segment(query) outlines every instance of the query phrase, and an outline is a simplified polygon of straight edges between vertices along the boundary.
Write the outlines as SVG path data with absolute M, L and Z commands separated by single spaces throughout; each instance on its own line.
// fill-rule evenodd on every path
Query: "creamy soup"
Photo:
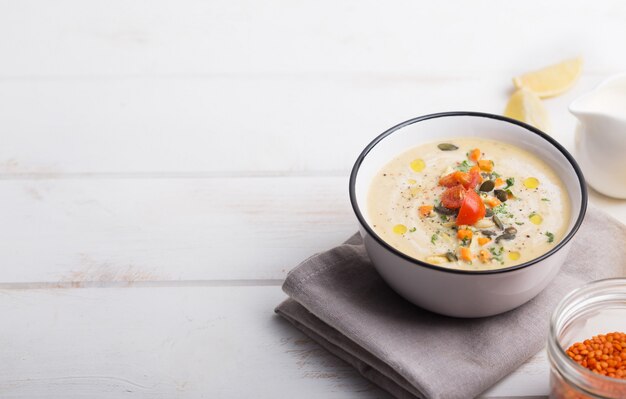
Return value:
M 454 138 L 421 145 L 404 152 L 385 165 L 373 179 L 368 195 L 368 209 L 369 223 L 382 239 L 405 254 L 428 263 L 451 268 L 469 270 L 484 270 L 508 267 L 529 261 L 545 253 L 555 246 L 566 234 L 570 217 L 569 197 L 561 180 L 548 165 L 530 152 L 509 144 L 490 140 L 473 138 Z

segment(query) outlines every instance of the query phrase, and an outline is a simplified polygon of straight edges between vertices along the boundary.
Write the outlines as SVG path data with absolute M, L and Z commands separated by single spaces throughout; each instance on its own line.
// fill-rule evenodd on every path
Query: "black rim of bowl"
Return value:
M 588 195 L 584 177 L 580 168 L 570 153 L 556 141 L 545 133 L 534 127 L 522 122 L 503 116 L 488 113 L 460 111 L 429 114 L 413 118 L 392 127 L 381 134 L 366 146 L 357 159 L 352 169 L 349 182 L 349 192 L 351 205 L 361 225 L 379 244 L 396 255 L 416 265 L 426 267 L 434 270 L 459 274 L 490 274 L 503 273 L 521 269 L 537 263 L 547 258 L 558 251 L 569 242 L 578 230 L 586 214 Z M 537 135 L 559 150 L 569 162 L 578 177 L 581 191 L 581 206 L 577 220 L 566 236 L 551 250 L 532 260 L 511 267 L 489 270 L 464 270 L 447 268 L 427 263 L 407 255 L 392 247 L 377 235 L 365 220 L 357 203 L 355 189 L 356 180 L 361 164 L 369 152 L 380 142 L 395 131 L 412 124 L 426 120 L 444 117 L 455 117 L 458 116 L 465 116 L 494 119 L 520 126 L 529 132 Z

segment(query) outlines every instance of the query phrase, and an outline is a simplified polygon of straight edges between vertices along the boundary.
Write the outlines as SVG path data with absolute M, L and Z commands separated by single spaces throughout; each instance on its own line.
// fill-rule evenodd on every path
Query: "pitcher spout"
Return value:
M 622 126 L 626 126 L 626 74 L 621 74 L 606 80 L 591 92 L 586 94 L 572 102 L 569 107 L 569 111 L 580 120 L 582 124 L 599 123 L 605 123 L 609 122 L 622 124 Z
M 575 100 L 569 107 L 569 111 L 580 121 L 576 131 L 575 146 L 576 159 L 580 164 L 585 174 L 587 182 L 598 191 L 609 196 L 626 199 L 626 145 L 626 73 L 607 80 L 591 92 Z
M 593 92 L 582 96 L 577 99 L 570 104 L 568 108 L 570 112 L 576 117 L 581 124 L 588 125 L 592 124 L 596 119 L 601 118 L 602 115 L 597 110 L 593 110 L 589 103 L 591 97 L 594 93 Z

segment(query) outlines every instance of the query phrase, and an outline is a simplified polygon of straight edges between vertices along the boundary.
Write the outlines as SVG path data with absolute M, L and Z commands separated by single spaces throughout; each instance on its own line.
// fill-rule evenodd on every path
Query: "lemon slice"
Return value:
M 566 91 L 574 84 L 581 73 L 583 63 L 582 58 L 575 58 L 531 72 L 513 78 L 513 83 L 517 89 L 525 88 L 531 91 L 541 98 L 545 98 L 555 96 Z
M 526 89 L 522 88 L 514 92 L 510 98 L 505 110 L 504 115 L 511 118 L 527 123 L 545 132 L 549 130 L 550 125 L 547 111 L 538 96 Z

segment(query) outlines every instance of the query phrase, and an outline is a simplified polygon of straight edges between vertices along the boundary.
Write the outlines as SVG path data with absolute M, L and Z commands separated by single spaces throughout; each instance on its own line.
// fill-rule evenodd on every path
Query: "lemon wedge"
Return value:
M 524 74 L 513 78 L 513 83 L 517 89 L 525 88 L 531 91 L 541 98 L 553 97 L 562 93 L 569 89 L 576 81 L 581 74 L 583 62 L 581 58 L 574 58 L 542 69 Z
M 548 113 L 539 97 L 531 91 L 524 88 L 515 91 L 510 98 L 505 110 L 504 115 L 511 118 L 527 123 L 545 132 L 549 130 L 550 125 L 549 120 Z

